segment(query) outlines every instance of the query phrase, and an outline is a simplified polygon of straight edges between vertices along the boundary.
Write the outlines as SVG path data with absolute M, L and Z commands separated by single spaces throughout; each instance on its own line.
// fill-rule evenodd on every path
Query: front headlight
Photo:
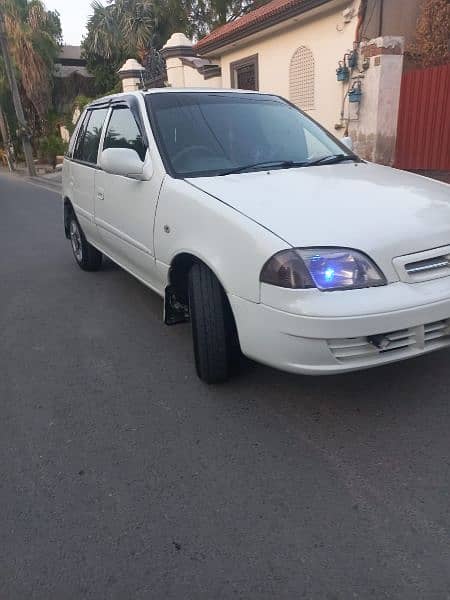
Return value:
M 345 248 L 300 248 L 281 251 L 274 255 L 263 267 L 260 278 L 261 282 L 286 288 L 299 289 L 317 288 L 323 291 L 354 289 L 386 285 L 386 280 L 382 272 L 369 257 L 358 251 Z

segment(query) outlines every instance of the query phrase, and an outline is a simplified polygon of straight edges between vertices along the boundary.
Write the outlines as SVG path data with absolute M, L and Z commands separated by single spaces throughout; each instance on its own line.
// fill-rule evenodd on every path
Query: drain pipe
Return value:
M 383 27 L 384 7 L 384 0 L 380 0 L 379 17 L 379 22 L 378 35 L 380 38 L 383 34 Z
M 366 15 L 367 8 L 367 4 L 368 0 L 361 0 L 361 2 L 358 13 L 358 20 L 355 35 L 355 42 L 358 43 L 361 41 L 361 31 L 364 19 Z

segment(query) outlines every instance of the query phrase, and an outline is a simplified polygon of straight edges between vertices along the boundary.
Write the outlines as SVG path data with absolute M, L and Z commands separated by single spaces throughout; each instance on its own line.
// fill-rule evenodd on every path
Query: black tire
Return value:
M 198 376 L 208 384 L 219 383 L 228 379 L 239 364 L 240 350 L 235 323 L 227 297 L 220 283 L 208 267 L 202 263 L 195 263 L 189 273 L 189 305 L 192 328 L 195 363 Z
M 99 251 L 87 241 L 83 232 L 73 211 L 72 212 L 69 219 L 69 237 L 74 257 L 80 268 L 86 271 L 96 271 L 100 269 L 102 262 L 102 253 Z

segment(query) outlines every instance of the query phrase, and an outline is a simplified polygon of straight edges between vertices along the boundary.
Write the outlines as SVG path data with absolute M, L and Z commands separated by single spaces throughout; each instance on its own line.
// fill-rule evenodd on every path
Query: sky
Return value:
M 88 17 L 92 12 L 90 6 L 92 0 L 43 0 L 48 9 L 59 11 L 60 15 L 63 33 L 64 43 L 68 45 L 80 45 L 82 38 L 85 33 L 85 27 Z

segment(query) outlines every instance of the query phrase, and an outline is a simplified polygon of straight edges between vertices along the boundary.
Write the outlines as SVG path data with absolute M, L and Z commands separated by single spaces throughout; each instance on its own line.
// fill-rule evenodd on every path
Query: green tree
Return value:
M 197 38 L 201 38 L 215 28 L 234 20 L 252 10 L 267 3 L 268 0 L 192 0 L 190 26 L 191 30 Z
M 87 61 L 88 70 L 95 76 L 99 86 L 99 93 L 103 93 L 114 88 L 118 80 L 117 71 L 126 59 L 133 57 L 144 63 L 150 48 L 160 48 L 175 30 L 186 30 L 188 26 L 188 12 L 182 0 L 121 0 L 110 1 L 106 6 L 96 0 L 91 4 L 93 12 L 87 24 L 87 35 L 83 41 L 83 54 Z
M 0 0 L 0 8 L 3 12 L 9 50 L 17 72 L 25 102 L 32 108 L 40 119 L 44 119 L 51 105 L 54 61 L 58 54 L 62 40 L 61 27 L 58 12 L 48 11 L 41 0 Z

